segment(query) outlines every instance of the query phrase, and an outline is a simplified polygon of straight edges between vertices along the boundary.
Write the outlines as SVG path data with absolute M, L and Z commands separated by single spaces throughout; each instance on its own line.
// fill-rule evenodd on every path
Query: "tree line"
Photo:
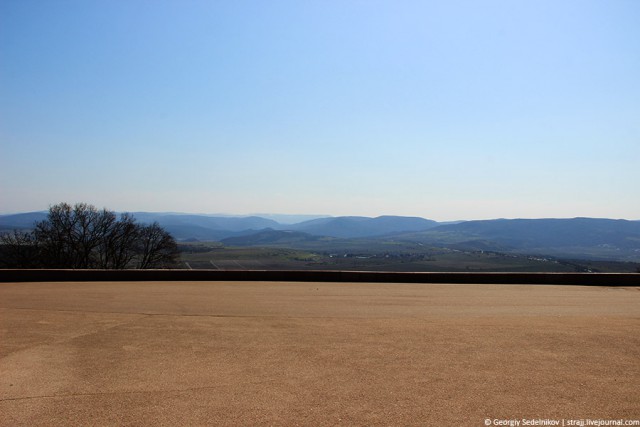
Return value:
M 119 215 L 106 209 L 100 210 L 89 204 L 79 203 L 72 206 L 66 203 L 61 203 L 50 207 L 46 219 L 35 223 L 33 229 L 28 231 L 15 230 L 0 236 L 0 266 L 6 268 L 131 269 L 168 268 L 177 266 L 179 252 L 175 239 L 156 222 L 149 225 L 138 224 L 132 215 L 126 213 Z

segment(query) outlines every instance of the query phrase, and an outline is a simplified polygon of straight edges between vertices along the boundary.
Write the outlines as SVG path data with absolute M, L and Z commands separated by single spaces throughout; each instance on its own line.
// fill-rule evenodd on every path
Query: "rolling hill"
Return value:
M 258 232 L 241 236 L 233 237 L 229 237 L 221 240 L 221 243 L 228 246 L 250 246 L 273 245 L 283 246 L 284 245 L 289 245 L 294 246 L 303 242 L 315 242 L 321 239 L 321 237 L 302 232 L 282 230 L 265 229 Z
M 36 222 L 43 220 L 47 217 L 47 212 L 43 211 L 35 212 L 4 215 L 0 215 L 0 231 L 9 231 L 15 229 L 21 230 L 24 229 L 31 229 Z
M 342 217 L 336 217 L 316 219 L 289 226 L 289 229 L 316 235 L 341 238 L 356 238 L 382 236 L 399 233 L 424 231 L 437 226 L 438 222 L 417 217 L 387 216 L 382 216 L 374 218 L 354 216 L 346 216 Z
M 216 230 L 220 230 L 232 232 L 236 232 L 248 230 L 257 230 L 267 228 L 279 227 L 281 225 L 276 221 L 255 216 L 241 217 L 232 217 L 214 216 L 190 214 L 160 214 L 144 212 L 137 212 L 132 215 L 139 221 L 145 223 L 156 221 L 164 227 L 172 225 L 189 226 L 196 226 Z
M 599 260 L 640 261 L 640 221 L 587 218 L 559 219 L 505 219 L 442 223 L 418 217 L 382 216 L 374 218 L 355 216 L 317 218 L 293 224 L 282 224 L 270 219 L 257 216 L 233 217 L 187 214 L 137 212 L 132 215 L 140 222 L 147 223 L 156 221 L 180 241 L 221 241 L 228 246 L 287 246 L 318 250 L 335 250 L 340 247 L 353 247 L 387 248 L 393 242 L 425 245 L 474 252 L 481 251 L 520 254 L 530 254 L 569 258 Z M 46 218 L 46 212 L 27 213 L 0 216 L 0 231 L 31 228 L 35 222 Z
M 470 250 L 490 250 L 502 252 L 527 253 L 590 259 L 610 259 L 636 261 L 640 259 L 640 221 L 587 218 L 574 218 L 572 219 L 506 219 L 475 221 L 469 221 L 457 224 L 444 225 L 419 233 L 406 233 L 395 238 Z
M 212 216 L 189 214 L 159 214 L 143 212 L 132 213 L 139 222 L 146 223 L 157 222 L 178 240 L 192 240 L 209 241 L 213 240 L 218 241 L 230 237 L 242 235 L 268 228 L 277 228 L 281 225 L 273 220 L 263 218 L 254 216 L 246 217 L 230 217 Z

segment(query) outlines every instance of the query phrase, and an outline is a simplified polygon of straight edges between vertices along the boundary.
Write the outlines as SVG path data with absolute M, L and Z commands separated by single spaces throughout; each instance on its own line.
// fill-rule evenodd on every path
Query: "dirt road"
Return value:
M 557 286 L 240 282 L 74 282 L 68 283 L 0 283 L 0 425 L 443 425 L 479 426 L 510 419 L 640 419 L 640 288 Z

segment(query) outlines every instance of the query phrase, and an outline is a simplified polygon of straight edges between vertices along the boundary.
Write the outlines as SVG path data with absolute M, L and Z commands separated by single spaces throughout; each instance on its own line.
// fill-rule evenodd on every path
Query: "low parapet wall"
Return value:
M 488 284 L 547 284 L 597 286 L 640 286 L 640 274 L 630 273 L 496 273 L 388 272 L 348 271 L 242 270 L 94 270 L 6 269 L 0 271 L 0 282 L 37 282 L 132 281 L 270 281 L 335 282 L 423 283 Z

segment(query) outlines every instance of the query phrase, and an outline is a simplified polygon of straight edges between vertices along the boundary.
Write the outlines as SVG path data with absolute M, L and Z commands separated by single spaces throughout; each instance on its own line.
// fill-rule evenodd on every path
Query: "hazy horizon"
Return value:
M 268 219 L 272 219 L 282 224 L 291 224 L 313 219 L 326 218 L 349 217 L 369 217 L 373 218 L 381 216 L 394 216 L 417 217 L 443 223 L 465 221 L 488 220 L 535 219 L 570 219 L 581 218 L 604 219 L 635 221 L 640 221 L 640 218 L 602 217 L 586 217 L 582 216 L 570 217 L 502 217 L 504 216 L 481 218 L 456 218 L 458 219 L 437 218 L 426 216 L 404 215 L 397 215 L 393 213 L 389 213 L 378 215 L 347 215 L 315 214 L 275 213 L 227 213 L 219 212 L 215 213 L 199 212 L 173 211 L 147 211 L 115 210 L 111 209 L 107 206 L 93 205 L 100 209 L 105 208 L 120 213 L 130 213 L 134 215 L 139 213 L 166 215 L 193 215 L 217 217 L 249 217 L 254 216 Z M 48 209 L 39 209 L 41 210 L 6 212 L 0 212 L 0 216 L 32 213 L 41 212 L 46 213 Z
M 584 217 L 637 219 L 640 214 L 640 166 L 640 1 L 609 0 L 442 2 L 398 1 L 151 2 L 118 0 L 107 2 L 71 0 L 48 2 L 25 0 L 0 4 L 0 213 L 39 211 L 59 202 L 85 202 L 116 211 L 145 212 L 274 212 L 295 215 L 414 216 L 443 221 L 504 218 L 563 218 Z

